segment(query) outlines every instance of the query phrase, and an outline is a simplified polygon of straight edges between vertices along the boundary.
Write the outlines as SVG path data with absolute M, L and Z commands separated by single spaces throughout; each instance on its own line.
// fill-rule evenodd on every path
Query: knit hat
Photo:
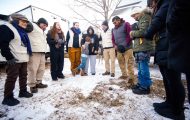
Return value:
M 39 25 L 41 23 L 46 24 L 48 27 L 48 23 L 46 19 L 44 18 L 40 18 L 37 23 Z
M 22 20 L 29 21 L 26 16 L 23 15 L 18 13 L 14 13 L 10 15 L 13 20 Z
M 126 51 L 124 46 L 123 45 L 119 45 L 118 47 L 118 51 L 121 53 L 124 53 Z
M 140 13 L 142 12 L 142 8 L 138 7 L 134 7 L 136 8 L 132 9 L 131 13 L 131 17 L 133 17 L 135 14 Z
M 102 25 L 108 26 L 108 21 L 106 20 L 102 22 Z

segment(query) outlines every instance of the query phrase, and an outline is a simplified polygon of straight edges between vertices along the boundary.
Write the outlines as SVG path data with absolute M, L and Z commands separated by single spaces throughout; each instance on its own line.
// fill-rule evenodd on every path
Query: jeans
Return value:
M 152 84 L 152 80 L 150 78 L 150 74 L 149 67 L 148 62 L 149 64 L 149 59 L 143 59 L 145 60 L 138 61 L 138 83 L 139 83 L 141 87 L 145 88 L 149 88 Z
M 78 69 L 81 70 L 79 69 L 85 70 L 86 63 L 87 57 L 81 57 L 81 64 L 76 68 Z

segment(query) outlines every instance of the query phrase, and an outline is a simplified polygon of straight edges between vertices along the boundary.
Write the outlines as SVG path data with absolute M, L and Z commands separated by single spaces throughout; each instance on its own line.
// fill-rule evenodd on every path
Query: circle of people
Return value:
M 69 58 L 71 64 L 70 69 L 73 76 L 77 74 L 84 76 L 88 75 L 88 69 L 90 65 L 90 75 L 96 75 L 96 60 L 100 45 L 103 49 L 103 56 L 105 63 L 105 72 L 101 75 L 110 75 L 111 77 L 115 77 L 115 58 L 117 57 L 121 73 L 120 79 L 127 80 L 128 84 L 131 88 L 133 93 L 141 95 L 149 94 L 152 83 L 151 76 L 150 78 L 149 63 L 151 54 L 154 54 L 155 63 L 158 65 L 162 76 L 166 93 L 166 100 L 161 103 L 154 103 L 153 105 L 156 112 L 162 116 L 174 119 L 177 118 L 184 119 L 184 111 L 183 107 L 185 96 L 184 86 L 182 85 L 180 75 L 182 72 L 187 74 L 190 70 L 183 69 L 183 65 L 180 66 L 175 64 L 175 62 L 168 62 L 168 53 L 169 47 L 167 38 L 174 39 L 170 32 L 166 33 L 167 26 L 164 24 L 166 20 L 172 18 L 167 18 L 167 14 L 169 2 L 164 0 L 160 4 L 158 0 L 152 0 L 151 6 L 145 9 L 137 8 L 133 8 L 131 15 L 137 22 L 131 25 L 118 16 L 113 17 L 112 22 L 114 24 L 114 28 L 110 29 L 108 22 L 106 20 L 102 22 L 100 35 L 95 34 L 95 32 L 92 26 L 88 28 L 86 33 L 82 34 L 79 26 L 79 22 L 74 22 L 72 27 L 67 31 L 66 38 L 61 28 L 59 22 L 55 22 L 52 28 L 48 31 L 47 36 L 44 32 L 48 25 L 47 19 L 41 18 L 35 23 L 30 22 L 23 14 L 12 14 L 10 22 L 6 22 L 0 26 L 1 45 L 0 47 L 2 56 L 6 58 L 8 66 L 7 67 L 7 76 L 4 91 L 4 97 L 2 104 L 10 106 L 16 105 L 20 103 L 14 96 L 13 92 L 17 78 L 19 77 L 19 87 L 20 85 L 19 97 L 29 98 L 33 96 L 33 93 L 37 93 L 39 88 L 46 88 L 49 86 L 42 83 L 42 81 L 45 69 L 45 62 L 46 44 L 48 43 L 50 50 L 51 76 L 53 81 L 57 81 L 59 78 L 64 79 L 65 77 L 63 73 L 62 73 L 64 65 L 64 51 L 65 45 Z M 135 61 L 137 63 L 138 71 L 137 83 L 135 85 L 134 68 Z M 30 92 L 27 91 L 27 84 L 30 88 Z M 188 83 L 188 91 L 190 91 L 190 86 Z M 175 57 L 171 55 L 170 58 Z M 175 24 L 176 23 L 171 23 L 171 25 Z M 170 51 L 172 53 L 172 47 Z M 176 82 L 172 82 L 173 79 Z M 101 40 L 101 45 L 99 44 Z

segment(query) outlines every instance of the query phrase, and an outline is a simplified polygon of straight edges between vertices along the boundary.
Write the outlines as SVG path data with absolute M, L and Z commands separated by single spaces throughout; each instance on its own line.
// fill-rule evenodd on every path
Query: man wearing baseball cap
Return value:
M 32 56 L 30 56 L 28 64 L 28 84 L 30 88 L 31 93 L 36 93 L 38 92 L 38 88 L 46 88 L 47 86 L 47 85 L 42 83 L 43 76 L 45 71 L 45 53 L 47 48 L 46 34 L 44 32 L 46 29 L 48 25 L 47 19 L 41 18 L 36 22 L 38 23 L 32 23 L 34 30 L 30 33 L 28 35 L 31 43 L 32 51 L 33 49 Z

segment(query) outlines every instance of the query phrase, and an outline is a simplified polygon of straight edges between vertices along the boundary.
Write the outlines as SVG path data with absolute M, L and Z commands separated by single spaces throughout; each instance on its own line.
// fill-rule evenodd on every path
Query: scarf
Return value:
M 71 29 L 74 33 L 79 35 L 81 32 L 80 28 L 76 29 L 77 28 L 73 27 Z
M 13 21 L 12 24 L 17 30 L 21 38 L 21 40 L 25 47 L 27 47 L 27 52 L 31 57 L 32 53 L 32 50 L 29 38 L 27 34 L 24 30 L 24 29 L 20 27 L 16 21 Z

